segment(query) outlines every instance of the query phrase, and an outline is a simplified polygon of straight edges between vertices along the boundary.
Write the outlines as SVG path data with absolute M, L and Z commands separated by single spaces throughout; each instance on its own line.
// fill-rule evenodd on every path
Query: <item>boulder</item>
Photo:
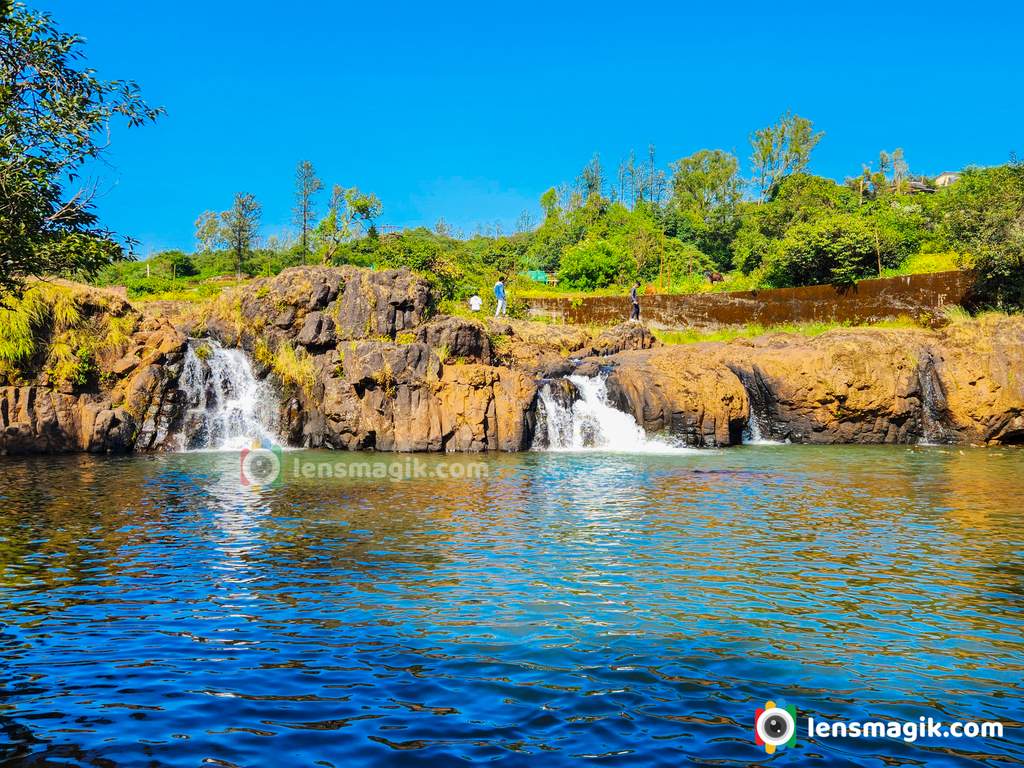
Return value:
M 647 327 L 638 322 L 633 321 L 620 324 L 600 332 L 594 340 L 592 346 L 592 355 L 609 355 L 624 351 L 649 349 L 659 345 L 660 343 Z
M 440 316 L 421 326 L 416 333 L 416 340 L 436 350 L 446 350 L 448 359 L 457 359 L 467 362 L 474 362 L 488 364 L 492 363 L 492 351 L 487 331 L 481 323 L 454 316 Z
M 683 348 L 666 348 L 653 354 L 638 352 L 622 353 L 615 358 L 615 368 L 608 377 L 607 384 L 610 401 L 621 410 L 629 412 L 648 433 L 664 432 L 684 439 L 687 444 L 700 447 L 726 446 L 739 443 L 749 415 L 749 403 L 746 391 L 738 378 L 724 366 L 707 366 L 699 356 L 677 353 L 690 351 Z

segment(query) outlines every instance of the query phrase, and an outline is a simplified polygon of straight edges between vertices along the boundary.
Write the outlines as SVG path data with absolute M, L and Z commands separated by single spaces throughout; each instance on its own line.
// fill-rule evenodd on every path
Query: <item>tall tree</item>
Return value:
M 131 244 L 100 225 L 92 207 L 97 185 L 75 186 L 84 163 L 101 155 L 107 144 L 108 129 L 113 118 L 122 118 L 133 127 L 156 119 L 164 110 L 147 106 L 133 81 L 101 79 L 83 61 L 82 38 L 60 31 L 50 15 L 29 10 L 22 5 L 0 0 L 0 298 L 18 291 L 25 277 L 73 272 L 89 275 L 110 262 L 124 257 Z
M 579 181 L 580 189 L 583 196 L 584 202 L 594 195 L 601 196 L 604 184 L 604 176 L 599 154 L 595 153 L 591 161 L 582 170 Z
M 236 277 L 240 279 L 244 257 L 251 249 L 255 240 L 259 226 L 262 209 L 260 205 L 252 194 L 244 193 L 236 193 L 232 208 L 221 214 L 224 238 L 235 257 L 236 269 Z
M 516 227 L 515 231 L 518 233 L 525 233 L 533 230 L 535 226 L 535 222 L 533 214 L 527 209 L 523 209 L 518 218 L 516 223 Z
M 814 133 L 811 121 L 788 112 L 775 124 L 756 131 L 750 137 L 752 152 L 750 160 L 754 171 L 754 182 L 759 192 L 759 200 L 763 201 L 768 194 L 783 177 L 806 170 L 813 150 L 823 136 L 824 132 Z
M 905 188 L 909 172 L 909 165 L 905 159 L 903 148 L 898 148 L 893 151 L 891 158 L 892 160 L 893 186 L 896 191 L 902 193 L 906 191 Z
M 304 263 L 309 251 L 309 234 L 315 214 L 315 207 L 314 198 L 323 188 L 323 183 L 317 176 L 313 165 L 310 161 L 306 160 L 298 163 L 296 170 L 296 205 L 294 211 L 294 223 L 301 229 L 301 250 Z
M 559 197 L 555 188 L 549 188 L 540 198 L 540 204 L 545 216 L 545 220 L 557 220 L 561 214 L 561 208 L 559 204 Z
M 365 225 L 369 224 L 372 230 L 374 220 L 382 214 L 382 204 L 375 194 L 362 192 L 356 187 L 346 189 L 340 185 L 333 186 L 327 215 L 317 224 L 315 235 L 321 259 L 324 263 L 329 263 L 342 244 L 363 233 Z M 442 218 L 436 226 L 447 229 L 448 225 Z M 442 234 L 441 228 L 437 234 Z
M 210 252 L 222 245 L 224 241 L 220 218 L 218 214 L 212 211 L 204 211 L 197 219 L 195 223 L 195 237 L 201 251 Z
M 673 201 L 681 210 L 693 210 L 706 217 L 712 210 L 720 208 L 734 208 L 741 198 L 741 183 L 738 173 L 739 165 L 736 157 L 721 150 L 702 150 L 670 164 L 673 172 L 672 181 Z
M 666 180 L 664 172 L 657 168 L 656 157 L 656 151 L 654 143 L 648 146 L 648 162 L 645 177 L 644 191 L 646 200 L 652 202 L 660 204 L 666 185 Z

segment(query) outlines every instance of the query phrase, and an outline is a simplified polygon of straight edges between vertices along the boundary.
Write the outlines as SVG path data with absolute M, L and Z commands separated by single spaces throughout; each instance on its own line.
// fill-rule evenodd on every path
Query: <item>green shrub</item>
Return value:
M 573 246 L 564 253 L 558 275 L 560 286 L 577 290 L 593 290 L 607 287 L 628 277 L 627 256 L 613 248 L 611 244 L 603 240 L 585 241 Z
M 770 253 L 764 264 L 765 281 L 771 286 L 778 287 L 831 283 L 845 285 L 874 273 L 877 255 L 873 233 L 863 219 L 846 213 L 823 218 L 813 222 L 796 225 L 789 230 L 777 250 Z
M 943 191 L 939 201 L 939 208 L 943 215 L 943 230 L 960 252 L 963 265 L 973 267 L 977 275 L 974 302 L 979 306 L 1018 311 L 1024 309 L 1024 163 L 1013 163 L 986 169 L 969 169 L 958 182 Z

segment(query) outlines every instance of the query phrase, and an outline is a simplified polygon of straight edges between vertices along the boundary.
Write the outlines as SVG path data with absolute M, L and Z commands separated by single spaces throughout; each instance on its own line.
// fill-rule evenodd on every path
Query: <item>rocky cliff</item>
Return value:
M 60 282 L 32 286 L 17 309 L 0 311 L 4 358 L 0 367 L 0 453 L 93 452 L 163 449 L 173 445 L 172 427 L 180 416 L 181 396 L 176 386 L 187 337 L 164 319 L 146 318 L 126 301 L 108 292 Z
M 957 323 L 942 329 L 840 329 L 812 338 L 781 333 L 744 341 L 663 346 L 640 324 L 629 323 L 607 329 L 437 315 L 429 283 L 409 272 L 304 266 L 228 289 L 207 305 L 181 312 L 170 306 L 143 313 L 119 297 L 94 289 L 64 285 L 42 305 L 0 317 L 0 418 L 0 453 L 175 449 L 185 405 L 179 382 L 188 336 L 209 336 L 247 351 L 258 376 L 271 379 L 280 393 L 281 413 L 274 419 L 288 443 L 301 446 L 396 451 L 520 450 L 529 447 L 536 426 L 538 382 L 571 374 L 607 374 L 609 397 L 649 431 L 672 433 L 694 446 L 725 446 L 740 442 L 753 417 L 764 437 L 814 443 L 1024 442 L 1024 318 L 994 317 Z M 31 332 L 32 343 L 23 349 L 24 336 L 20 323 Z
M 520 450 L 528 447 L 533 433 L 536 378 L 552 367 L 568 372 L 568 358 L 653 345 L 653 336 L 639 326 L 594 335 L 582 329 L 550 328 L 539 324 L 477 321 L 435 314 L 429 283 L 404 270 L 369 271 L 350 267 L 294 268 L 223 294 L 212 307 L 204 327 L 224 344 L 243 346 L 265 370 L 280 378 L 284 394 L 282 428 L 290 444 L 314 447 L 400 451 L 457 451 Z
M 747 341 L 678 345 L 616 355 L 606 362 L 614 366 L 608 382 L 611 397 L 650 431 L 666 430 L 683 436 L 693 445 L 736 445 L 753 411 L 764 437 L 810 443 L 914 443 L 919 441 L 1006 444 L 1024 441 L 1024 317 L 990 317 L 933 331 L 918 329 L 839 329 L 811 338 L 787 334 L 771 335 Z

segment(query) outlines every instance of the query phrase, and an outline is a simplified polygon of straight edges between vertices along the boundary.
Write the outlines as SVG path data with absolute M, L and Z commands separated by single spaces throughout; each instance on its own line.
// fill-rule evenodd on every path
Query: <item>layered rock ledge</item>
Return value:
M 766 438 L 811 443 L 1023 443 L 1024 431 L 1024 318 L 995 316 L 956 323 L 940 330 L 863 328 L 833 330 L 813 338 L 784 333 L 730 342 L 663 346 L 638 322 L 603 329 L 438 315 L 429 282 L 405 270 L 373 271 L 355 268 L 302 267 L 228 289 L 206 305 L 138 309 L 122 299 L 80 285 L 78 303 L 88 328 L 120 328 L 95 345 L 95 365 L 89 376 L 73 384 L 55 379 L 40 354 L 15 374 L 0 368 L 0 453 L 175 450 L 186 404 L 179 380 L 189 337 L 208 336 L 247 352 L 259 377 L 271 379 L 280 395 L 280 411 L 273 419 L 290 445 L 352 450 L 419 451 L 519 451 L 530 446 L 537 423 L 538 385 L 573 373 L 606 376 L 610 399 L 648 431 L 669 433 L 695 447 L 739 444 L 752 422 Z
M 1015 444 L 1024 441 L 1024 318 L 998 316 L 950 325 L 943 330 L 866 328 L 832 330 L 812 339 L 785 333 L 741 341 L 677 345 L 615 355 L 605 362 L 613 367 L 608 379 L 610 397 L 649 431 L 665 431 L 682 436 L 692 445 L 732 445 L 739 442 L 753 412 L 764 438 L 807 443 L 904 443 L 929 442 Z

